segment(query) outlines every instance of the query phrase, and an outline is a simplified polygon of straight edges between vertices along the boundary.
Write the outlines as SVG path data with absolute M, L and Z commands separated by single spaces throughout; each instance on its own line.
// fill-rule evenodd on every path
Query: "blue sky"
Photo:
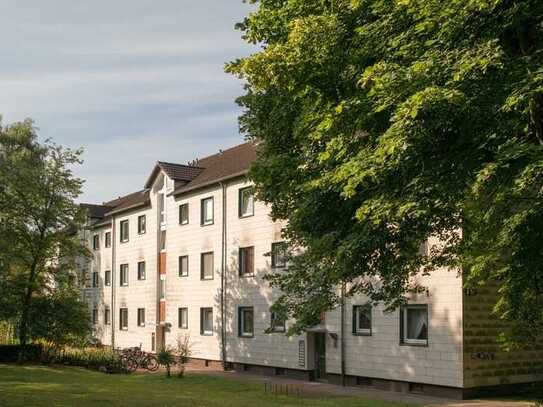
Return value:
M 225 62 L 255 51 L 240 39 L 240 33 L 233 28 L 251 9 L 240 0 L 108 0 L 79 1 L 69 0 L 20 0 L 0 2 L 0 36 L 3 40 L 0 56 L 0 114 L 6 124 L 29 117 L 35 120 L 41 139 L 52 138 L 56 143 L 75 148 L 84 147 L 84 163 L 75 173 L 86 181 L 81 202 L 99 202 L 140 189 L 157 160 L 185 163 L 194 158 L 243 142 L 243 137 L 238 133 L 237 116 L 241 112 L 233 100 L 242 93 L 242 82 L 222 72 Z

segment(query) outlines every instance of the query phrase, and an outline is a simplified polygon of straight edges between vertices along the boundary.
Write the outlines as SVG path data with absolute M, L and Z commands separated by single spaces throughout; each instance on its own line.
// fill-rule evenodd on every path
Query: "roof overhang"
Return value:
M 232 179 L 239 178 L 245 176 L 250 171 L 245 170 L 240 172 L 232 174 L 205 182 L 192 186 L 191 187 L 189 182 L 188 186 L 183 186 L 175 190 L 168 194 L 168 196 L 176 196 L 180 195 L 184 193 L 191 192 L 224 182 Z

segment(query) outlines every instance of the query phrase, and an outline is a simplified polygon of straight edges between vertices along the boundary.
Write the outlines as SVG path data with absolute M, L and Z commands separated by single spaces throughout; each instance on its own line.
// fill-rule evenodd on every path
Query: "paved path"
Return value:
M 492 401 L 488 400 L 470 400 L 466 401 L 452 400 L 421 395 L 401 393 L 397 392 L 379 390 L 370 388 L 346 387 L 326 383 L 305 381 L 271 376 L 267 376 L 241 372 L 230 371 L 226 372 L 211 367 L 191 366 L 187 366 L 187 372 L 198 374 L 203 374 L 216 376 L 224 378 L 257 383 L 261 383 L 263 387 L 267 384 L 273 384 L 283 386 L 289 386 L 290 390 L 300 391 L 304 397 L 319 397 L 326 396 L 339 397 L 343 396 L 352 397 L 361 397 L 369 399 L 403 403 L 416 406 L 435 407 L 533 407 L 533 403 L 519 402 Z

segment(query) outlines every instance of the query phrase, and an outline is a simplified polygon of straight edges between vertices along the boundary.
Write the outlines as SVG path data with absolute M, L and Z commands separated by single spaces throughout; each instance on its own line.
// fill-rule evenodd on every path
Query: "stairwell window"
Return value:
M 92 324 L 94 325 L 98 324 L 98 310 L 96 306 L 95 305 L 92 311 Z
M 129 222 L 128 220 L 124 220 L 120 222 L 120 241 L 121 243 L 128 242 L 129 240 Z
M 206 336 L 207 336 L 213 335 L 213 309 L 211 308 L 201 308 L 200 311 L 200 331 L 201 335 Z
M 179 206 L 179 224 L 181 225 L 185 225 L 189 223 L 189 205 L 190 204 L 186 203 Z
M 128 328 L 128 309 L 126 308 L 120 308 L 119 311 L 119 329 L 122 330 L 127 330 Z
M 181 329 L 188 329 L 188 308 L 179 308 L 178 311 L 178 327 Z
M 128 279 L 129 265 L 127 264 L 121 264 L 120 267 L 120 286 L 128 286 Z
M 254 276 L 254 247 L 239 248 L 239 277 L 249 277 Z
M 201 200 L 201 225 L 204 226 L 213 224 L 214 220 L 214 204 L 213 197 L 209 197 Z
M 138 217 L 138 234 L 145 234 L 146 232 L 146 216 L 144 215 L 142 215 Z
M 146 279 L 145 262 L 143 261 L 139 262 L 138 263 L 138 272 L 137 274 L 138 280 L 144 280 Z
M 428 345 L 428 305 L 424 304 L 413 305 L 407 305 L 400 308 L 400 343 L 405 345 L 426 346 Z
M 179 260 L 179 276 L 182 277 L 188 277 L 189 273 L 188 268 L 188 256 L 186 255 L 182 256 L 180 256 L 178 262 Z
M 213 252 L 208 252 L 206 253 L 202 253 L 201 256 L 201 280 L 213 280 L 214 277 L 213 268 L 214 270 Z
M 272 243 L 271 250 L 271 262 L 273 268 L 282 268 L 286 267 L 286 258 L 287 246 L 286 242 L 276 242 Z
M 372 332 L 372 310 L 371 305 L 367 304 L 368 305 L 357 305 L 353 306 L 353 334 L 356 335 L 367 336 L 371 336 Z
M 111 271 L 106 269 L 104 277 L 104 282 L 105 286 L 110 286 L 111 284 Z
M 239 190 L 239 210 L 238 210 L 240 218 L 249 217 L 254 215 L 254 191 L 253 187 L 247 187 Z
M 105 235 L 105 248 L 110 248 L 111 246 L 111 232 L 106 232 Z
M 144 327 L 145 325 L 145 308 L 138 308 L 137 313 L 137 322 L 139 327 Z
M 241 337 L 254 337 L 254 311 L 253 307 L 238 307 L 238 335 Z
M 106 306 L 106 308 L 104 308 L 104 324 L 107 325 L 111 325 L 111 311 L 109 308 L 109 306 Z
M 97 234 L 93 236 L 93 250 L 98 251 L 100 247 L 99 242 L 99 235 Z

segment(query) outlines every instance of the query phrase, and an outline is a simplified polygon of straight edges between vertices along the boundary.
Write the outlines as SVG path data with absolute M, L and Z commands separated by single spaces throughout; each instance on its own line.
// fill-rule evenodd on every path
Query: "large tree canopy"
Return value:
M 19 342 L 24 345 L 31 338 L 47 331 L 44 320 L 50 328 L 48 339 L 61 342 L 71 335 L 79 335 L 89 328 L 88 317 L 82 318 L 82 305 L 74 306 L 81 298 L 74 292 L 73 263 L 77 256 L 87 255 L 87 251 L 76 233 L 82 226 L 85 218 L 81 208 L 75 201 L 81 192 L 82 181 L 72 175 L 72 167 L 80 162 L 80 151 L 65 149 L 50 142 L 39 143 L 32 121 L 27 121 L 6 126 L 0 125 L 0 319 L 8 320 L 17 326 Z M 47 314 L 38 319 L 39 311 Z
M 246 41 L 263 46 L 259 52 L 226 65 L 228 70 L 246 81 L 246 94 L 237 100 L 244 110 L 239 127 L 250 137 L 260 139 L 258 159 L 251 172 L 259 197 L 271 205 L 274 218 L 289 219 L 285 233 L 293 245 L 306 248 L 293 259 L 290 269 L 271 278 L 285 292 L 276 306 L 297 319 L 296 330 L 317 322 L 321 311 L 338 305 L 337 287 L 347 282 L 347 296 L 361 291 L 392 309 L 402 303 L 410 291 L 424 289 L 413 284 L 415 273 L 444 265 L 460 267 L 466 274 L 466 284 L 483 284 L 490 279 L 499 281 L 501 286 L 496 311 L 499 316 L 519 326 L 514 331 L 532 339 L 543 332 L 543 6 L 542 0 L 260 0 L 256 9 L 239 26 Z M 428 236 L 438 236 L 445 244 L 424 255 L 417 249 Z

